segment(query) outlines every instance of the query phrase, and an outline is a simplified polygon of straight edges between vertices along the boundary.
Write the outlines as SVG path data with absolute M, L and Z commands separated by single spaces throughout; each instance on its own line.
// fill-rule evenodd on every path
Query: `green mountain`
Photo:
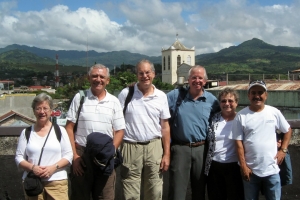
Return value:
M 237 46 L 233 46 L 223 49 L 218 52 L 198 55 L 196 57 L 196 63 L 205 66 L 209 74 L 218 74 L 231 73 L 240 74 L 257 73 L 261 74 L 274 73 L 282 73 L 287 74 L 287 71 L 291 71 L 300 68 L 300 48 L 296 47 L 278 46 L 270 45 L 259 39 L 254 38 L 244 42 Z M 101 53 L 94 51 L 68 51 L 62 50 L 58 51 L 43 49 L 21 45 L 14 44 L 0 49 L 0 63 L 3 67 L 3 62 L 10 65 L 25 65 L 30 68 L 30 66 L 35 66 L 35 70 L 43 70 L 50 69 L 52 72 L 56 63 L 55 56 L 57 53 L 59 57 L 60 72 L 62 70 L 70 71 L 69 65 L 74 70 L 84 71 L 86 66 L 90 66 L 94 63 L 101 63 L 112 69 L 115 66 L 120 66 L 121 64 L 130 65 L 134 65 L 140 60 L 144 58 L 149 60 L 154 63 L 161 64 L 161 56 L 148 56 L 136 53 L 131 53 L 128 51 L 116 51 Z M 64 68 L 60 66 L 65 66 L 65 70 Z
M 87 52 L 83 51 L 79 51 L 69 50 L 71 51 L 61 50 L 57 51 L 53 50 L 42 49 L 35 47 L 31 47 L 23 45 L 14 44 L 8 46 L 4 48 L 0 48 L 0 54 L 8 51 L 18 49 L 27 51 L 36 55 L 40 57 L 46 57 L 50 58 L 55 59 L 56 53 L 59 57 L 59 65 L 70 65 L 83 66 L 87 66 L 87 61 L 90 67 L 94 62 L 103 64 L 108 67 L 113 68 L 113 66 L 119 66 L 124 63 L 124 64 L 128 64 L 135 65 L 139 60 L 143 59 L 147 59 L 154 63 L 161 63 L 161 56 L 148 56 L 136 53 L 131 53 L 128 51 L 115 51 L 109 52 L 99 53 L 95 51 L 89 51 Z M 55 61 L 53 62 L 55 65 Z
M 216 74 L 219 73 L 287 73 L 287 71 L 295 70 L 300 68 L 300 48 L 296 47 L 278 46 L 271 45 L 266 43 L 259 39 L 253 38 L 252 40 L 246 41 L 237 46 L 232 46 L 228 48 L 223 49 L 216 53 L 204 54 L 196 56 L 196 63 L 205 66 L 208 72 Z
M 45 57 L 43 58 L 36 55 L 27 51 L 23 50 L 15 49 L 16 50 L 12 50 L 4 52 L 0 54 L 0 61 L 1 63 L 6 62 L 8 62 L 12 64 L 15 63 L 32 63 L 30 64 L 36 63 L 48 65 L 54 64 L 52 63 L 56 61 L 55 60 Z

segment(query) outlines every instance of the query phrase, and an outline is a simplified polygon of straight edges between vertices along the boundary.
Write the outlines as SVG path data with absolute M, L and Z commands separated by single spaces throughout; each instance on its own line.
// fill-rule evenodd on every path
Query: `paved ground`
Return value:
M 15 164 L 14 160 L 14 156 L 0 156 L 0 200 L 20 200 L 25 199 L 22 192 L 21 177 L 21 172 L 19 172 Z M 291 153 L 292 162 L 293 170 L 293 184 L 288 186 L 284 186 L 282 189 L 282 200 L 295 200 L 300 199 L 300 146 L 291 146 L 289 149 Z M 117 179 L 116 190 L 116 200 L 121 199 L 121 190 L 120 179 Z M 165 175 L 164 193 L 163 200 L 167 200 L 168 184 L 168 174 Z M 188 190 L 186 200 L 191 199 L 190 190 Z M 265 199 L 261 197 L 260 199 Z

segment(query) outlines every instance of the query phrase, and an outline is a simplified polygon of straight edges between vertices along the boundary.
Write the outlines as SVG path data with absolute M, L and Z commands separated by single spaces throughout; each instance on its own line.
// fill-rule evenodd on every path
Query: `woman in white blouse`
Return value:
M 33 171 L 34 174 L 41 177 L 44 188 L 43 192 L 39 195 L 34 197 L 30 197 L 25 194 L 25 199 L 28 200 L 39 199 L 37 200 L 51 199 L 68 200 L 68 185 L 66 168 L 72 161 L 73 155 L 71 145 L 65 128 L 59 126 L 61 133 L 61 137 L 60 142 L 56 134 L 53 125 L 50 120 L 53 107 L 53 102 L 51 97 L 45 93 L 41 93 L 35 97 L 32 103 L 33 112 L 36 118 L 36 123 L 31 128 L 30 136 L 28 142 L 25 135 L 25 128 L 21 133 L 17 147 L 15 160 L 18 166 L 19 167 L 24 170 L 22 179 L 24 180 L 28 172 Z M 42 147 L 49 133 L 49 136 L 45 144 L 44 150 L 42 154 L 40 165 L 38 163 Z
M 209 142 L 209 147 L 207 156 L 206 160 L 205 173 L 208 177 L 207 188 L 209 200 L 244 200 L 243 184 L 238 163 L 238 159 L 235 147 L 235 141 L 228 138 L 231 131 L 233 121 L 236 115 L 236 108 L 238 104 L 238 94 L 232 88 L 226 88 L 220 92 L 218 98 L 220 105 L 221 111 L 213 116 L 212 121 L 207 139 Z

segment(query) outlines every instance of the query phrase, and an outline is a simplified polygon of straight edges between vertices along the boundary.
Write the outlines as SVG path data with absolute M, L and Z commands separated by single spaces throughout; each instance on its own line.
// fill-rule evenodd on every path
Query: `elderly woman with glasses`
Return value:
M 32 103 L 32 108 L 37 122 L 31 126 L 31 131 L 26 131 L 31 134 L 27 138 L 25 132 L 25 128 L 21 133 L 16 152 L 15 160 L 19 168 L 24 169 L 23 180 L 24 180 L 28 172 L 32 171 L 37 176 L 41 178 L 44 188 L 43 192 L 37 196 L 30 197 L 25 194 L 25 200 L 31 200 L 36 199 L 40 200 L 47 199 L 53 199 L 68 200 L 68 185 L 66 168 L 72 161 L 73 155 L 71 145 L 65 128 L 58 126 L 56 131 L 50 120 L 51 113 L 53 108 L 53 102 L 51 97 L 45 93 L 41 93 L 35 97 Z M 44 144 L 45 144 L 39 164 L 39 159 L 41 154 L 41 150 Z
M 238 103 L 239 98 L 237 92 L 230 88 L 226 88 L 219 93 L 218 99 L 220 103 L 221 112 L 218 113 L 213 116 L 212 121 L 207 138 L 209 142 L 209 147 L 207 156 L 206 160 L 205 173 L 208 177 L 207 188 L 209 200 L 240 200 L 244 199 L 243 184 L 238 163 L 238 159 L 235 148 L 235 141 L 228 138 L 231 131 L 233 121 L 236 115 L 236 110 Z

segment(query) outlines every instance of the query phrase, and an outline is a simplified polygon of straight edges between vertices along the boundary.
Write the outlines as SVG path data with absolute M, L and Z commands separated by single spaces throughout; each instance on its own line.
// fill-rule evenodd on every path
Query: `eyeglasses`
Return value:
M 254 81 L 250 81 L 249 85 L 252 85 L 258 83 L 259 84 L 266 85 L 264 81 L 262 80 L 256 80 Z
M 223 99 L 222 101 L 221 99 L 221 103 L 227 103 L 228 100 L 228 104 L 229 103 L 231 104 L 235 101 L 231 99 L 225 100 L 227 99 Z
M 42 111 L 47 112 L 51 109 L 50 108 L 46 108 L 38 107 L 34 109 L 35 111 L 40 112 Z
M 148 71 L 144 72 L 138 72 L 139 77 L 140 76 L 144 76 L 144 73 L 147 77 L 151 72 L 152 74 L 152 71 Z
M 264 91 L 251 91 L 250 94 L 254 96 L 256 95 L 260 95 L 259 96 L 263 94 L 264 93 L 266 92 Z

